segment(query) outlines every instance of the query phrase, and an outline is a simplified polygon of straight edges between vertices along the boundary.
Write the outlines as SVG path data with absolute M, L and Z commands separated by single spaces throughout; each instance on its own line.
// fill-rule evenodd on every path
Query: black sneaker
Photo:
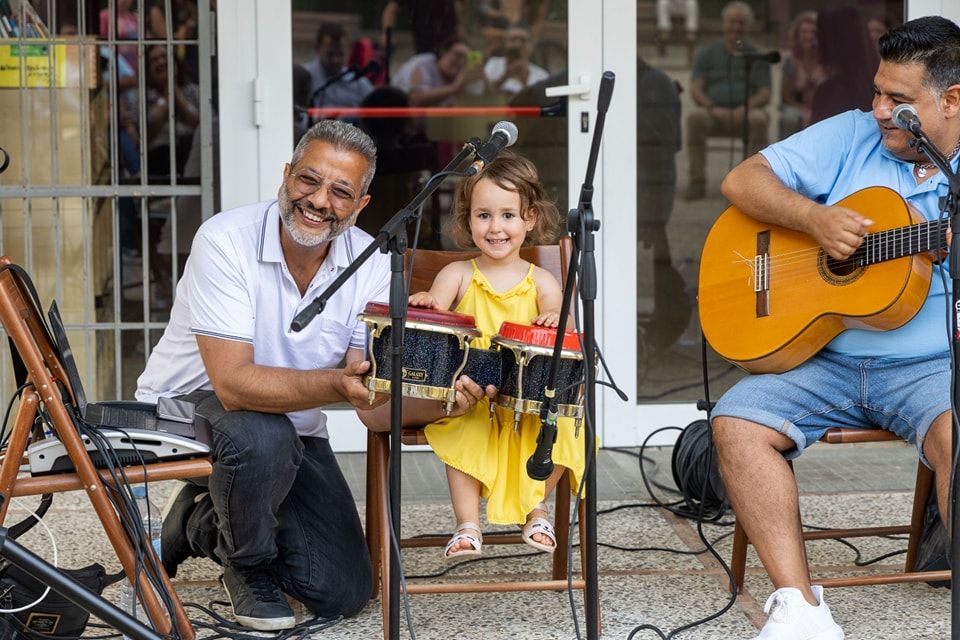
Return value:
M 165 570 L 169 577 L 175 577 L 179 565 L 189 558 L 195 556 L 188 543 L 186 532 L 186 525 L 194 507 L 208 492 L 203 487 L 183 482 L 179 482 L 161 512 L 162 522 L 161 540 L 162 562 Z
M 262 631 L 271 631 L 289 629 L 295 626 L 295 616 L 267 563 L 251 567 L 236 567 L 224 564 L 223 584 L 231 603 L 237 622 L 243 626 Z

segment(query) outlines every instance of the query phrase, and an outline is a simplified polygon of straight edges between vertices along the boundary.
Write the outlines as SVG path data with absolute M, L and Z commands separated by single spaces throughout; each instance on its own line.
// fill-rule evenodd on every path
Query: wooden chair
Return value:
M 950 570 L 916 572 L 915 565 L 919 541 L 926 507 L 933 484 L 933 472 L 919 461 L 918 464 L 912 512 L 910 524 L 906 525 L 803 531 L 803 541 L 838 538 L 885 536 L 909 533 L 907 552 L 903 572 L 880 574 L 869 574 L 832 578 L 816 578 L 812 582 L 828 587 L 841 587 L 911 582 L 950 580 L 951 574 Z M 879 429 L 864 429 L 830 428 L 819 441 L 829 444 L 876 442 L 900 440 L 894 433 Z M 738 520 L 735 525 L 731 565 L 735 586 L 738 591 L 743 587 L 748 537 Z
M 379 582 L 382 605 L 385 638 L 388 628 L 390 531 L 387 479 L 390 450 L 389 433 L 369 431 L 367 443 L 366 526 L 367 541 L 373 566 L 374 591 L 371 597 L 376 597 Z M 557 550 L 554 554 L 551 580 L 521 581 L 507 583 L 469 582 L 418 584 L 407 583 L 406 590 L 409 594 L 426 593 L 498 592 L 515 591 L 562 591 L 567 589 L 567 546 L 569 537 L 570 501 L 571 492 L 569 474 L 564 474 L 555 490 L 555 529 L 557 537 Z M 428 290 L 440 269 L 451 262 L 475 257 L 478 252 L 417 251 L 411 281 L 410 293 Z M 572 250 L 572 241 L 564 237 L 559 245 L 525 247 L 520 251 L 523 258 L 549 271 L 563 284 Z M 401 548 L 434 546 L 443 547 L 447 541 L 447 536 L 433 536 L 400 540 Z M 403 428 L 402 443 L 408 445 L 426 445 L 427 441 L 422 428 Z M 483 544 L 522 544 L 521 535 L 486 536 Z M 586 566 L 584 556 L 586 544 L 582 525 L 579 529 L 581 548 L 581 567 Z M 582 574 L 573 578 L 573 588 L 585 589 L 585 578 Z M 581 499 L 579 521 L 583 522 L 587 508 Z
M 79 490 L 86 492 L 128 578 L 132 580 L 136 577 L 134 548 L 106 491 L 115 489 L 109 470 L 96 470 L 83 444 L 72 414 L 75 405 L 69 377 L 53 338 L 48 330 L 28 275 L 5 257 L 0 257 L 0 320 L 26 370 L 28 384 L 21 396 L 13 427 L 0 464 L 0 525 L 5 518 L 11 497 Z M 48 415 L 53 428 L 72 461 L 75 472 L 36 477 L 17 477 L 35 422 L 41 409 Z M 208 476 L 212 468 L 208 457 L 124 467 L 125 476 L 132 483 Z M 165 636 L 171 632 L 172 625 L 146 575 L 148 568 L 139 577 L 141 601 L 158 632 Z M 194 630 L 161 564 L 157 560 L 158 578 L 173 597 L 173 616 L 181 637 L 187 640 L 195 638 Z M 148 544 L 143 553 L 154 553 Z

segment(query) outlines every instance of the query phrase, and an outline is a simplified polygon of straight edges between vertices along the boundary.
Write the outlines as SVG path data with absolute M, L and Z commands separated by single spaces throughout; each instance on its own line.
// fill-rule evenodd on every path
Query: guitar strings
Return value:
M 916 234 L 910 227 L 887 230 L 864 236 L 864 241 L 847 259 L 833 261 L 838 266 L 847 266 L 857 259 L 874 254 L 884 259 L 894 259 L 883 257 L 898 251 L 904 254 L 896 258 L 941 248 L 946 242 L 946 228 L 940 228 L 938 220 L 914 226 L 918 229 L 928 225 L 926 240 L 929 245 L 931 238 L 930 229 L 936 229 L 936 238 L 938 246 L 932 246 L 927 249 L 921 248 L 923 240 L 918 230 Z M 792 262 L 805 261 L 812 255 L 822 251 L 818 246 L 805 248 L 771 255 L 768 265 L 781 267 Z M 741 255 L 732 262 L 754 266 L 756 258 L 746 258 Z M 913 240 L 917 240 L 916 246 Z

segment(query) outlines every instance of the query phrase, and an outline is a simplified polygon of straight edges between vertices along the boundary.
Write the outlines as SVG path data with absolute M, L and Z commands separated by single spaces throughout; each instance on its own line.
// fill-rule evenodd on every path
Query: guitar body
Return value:
M 917 313 L 927 297 L 932 269 L 932 255 L 927 251 L 860 267 L 852 261 L 840 262 L 830 259 L 809 235 L 754 220 L 731 205 L 720 215 L 705 240 L 699 275 L 699 313 L 704 335 L 712 347 L 723 357 L 752 373 L 785 372 L 810 358 L 842 331 L 852 327 L 887 331 L 903 325 Z M 897 193 L 884 187 L 872 187 L 854 193 L 836 204 L 855 210 L 875 222 L 868 233 L 903 227 L 924 221 Z

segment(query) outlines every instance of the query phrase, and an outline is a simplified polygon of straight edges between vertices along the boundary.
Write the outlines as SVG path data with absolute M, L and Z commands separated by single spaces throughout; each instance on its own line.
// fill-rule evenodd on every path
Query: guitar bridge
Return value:
M 757 233 L 757 249 L 754 261 L 754 287 L 756 299 L 756 317 L 765 317 L 769 315 L 770 262 L 770 230 Z

